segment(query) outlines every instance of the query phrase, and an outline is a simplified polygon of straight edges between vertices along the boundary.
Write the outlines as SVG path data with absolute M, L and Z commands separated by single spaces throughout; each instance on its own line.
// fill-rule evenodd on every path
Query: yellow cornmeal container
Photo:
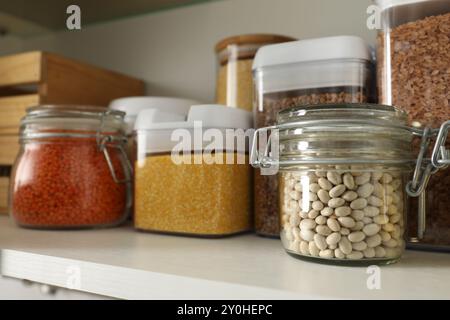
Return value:
M 137 155 L 135 166 L 135 208 L 134 223 L 136 228 L 140 230 L 165 233 L 212 237 L 225 236 L 243 232 L 251 229 L 252 218 L 251 211 L 252 170 L 248 163 L 247 144 L 248 140 L 243 129 L 248 129 L 252 124 L 251 113 L 242 110 L 227 108 L 217 105 L 201 105 L 192 107 L 187 115 L 171 114 L 158 109 L 141 111 L 136 121 Z M 234 148 L 230 148 L 229 134 L 234 133 Z M 237 143 L 236 139 L 240 139 L 245 143 Z M 211 142 L 215 141 L 216 145 L 212 147 Z M 231 129 L 242 129 L 237 132 Z

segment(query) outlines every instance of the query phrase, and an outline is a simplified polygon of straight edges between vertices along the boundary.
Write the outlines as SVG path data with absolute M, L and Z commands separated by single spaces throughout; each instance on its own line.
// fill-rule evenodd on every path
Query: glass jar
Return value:
M 131 168 L 125 151 L 126 141 L 124 130 L 124 113 L 119 111 L 107 111 L 103 108 L 84 106 L 50 106 L 46 105 L 27 109 L 27 115 L 21 120 L 20 135 L 21 149 L 14 165 L 11 180 L 9 212 L 19 226 L 34 228 L 59 229 L 101 227 L 115 226 L 126 220 L 131 204 Z
M 330 104 L 324 105 L 296 107 L 279 112 L 276 126 L 259 129 L 255 134 L 251 163 L 266 170 L 279 169 L 279 193 L 281 230 L 280 234 L 285 250 L 294 256 L 315 261 L 342 264 L 387 264 L 397 261 L 401 256 L 405 248 L 404 234 L 406 223 L 406 187 L 416 162 L 411 150 L 411 141 L 414 134 L 422 134 L 418 130 L 406 126 L 407 114 L 396 107 L 364 104 Z M 258 140 L 260 133 L 271 130 L 270 147 L 264 147 L 265 152 L 258 152 L 255 147 L 265 141 Z M 448 129 L 449 122 L 443 131 Z
M 377 38 L 377 49 L 378 61 L 377 70 L 379 102 L 384 104 L 395 105 L 408 112 L 409 125 L 423 129 L 427 127 L 435 128 L 450 117 L 450 5 L 448 0 L 388 0 L 379 0 L 374 2 L 381 8 L 381 28 Z M 411 199 L 410 222 L 408 232 L 409 246 L 415 247 L 450 250 L 450 216 L 447 211 L 450 206 L 450 199 L 446 191 L 450 188 L 450 173 L 446 171 L 437 174 L 431 178 L 426 192 L 418 199 Z M 418 216 L 419 206 L 424 207 L 428 213 L 426 226 L 422 224 Z M 416 139 L 413 143 L 415 150 L 419 151 L 420 139 Z
M 358 103 L 372 101 L 372 90 L 373 68 L 369 46 L 360 38 L 351 36 L 332 37 L 303 40 L 263 47 L 257 53 L 253 66 L 253 72 L 256 97 L 254 113 L 256 128 L 266 127 L 275 124 L 278 111 L 291 107 L 311 104 L 332 103 Z M 255 227 L 258 234 L 268 236 L 279 236 L 278 207 L 278 179 L 273 176 L 263 176 L 255 173 Z
M 215 50 L 217 57 L 217 64 L 216 103 L 228 106 L 241 108 L 248 111 L 252 111 L 253 105 L 252 65 L 254 56 L 259 48 L 265 45 L 297 40 L 293 38 L 284 36 L 267 34 L 250 34 L 248 35 L 239 35 L 223 39 L 216 45 Z

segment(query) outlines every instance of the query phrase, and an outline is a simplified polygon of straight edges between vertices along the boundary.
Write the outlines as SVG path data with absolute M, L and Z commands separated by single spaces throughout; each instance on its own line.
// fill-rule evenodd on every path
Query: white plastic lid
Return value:
M 170 152 L 178 142 L 172 140 L 172 133 L 177 129 L 185 129 L 193 134 L 201 121 L 201 130 L 212 129 L 217 129 L 223 131 L 226 129 L 247 129 L 252 128 L 253 121 L 252 117 L 252 113 L 241 109 L 227 107 L 222 105 L 193 105 L 185 116 L 176 113 L 172 113 L 157 109 L 146 109 L 141 111 L 136 119 L 135 130 L 138 134 L 138 152 L 153 153 Z M 205 142 L 201 140 L 200 145 L 196 144 L 192 141 L 192 150 L 203 149 Z M 245 152 L 245 148 L 237 151 Z
M 194 100 L 188 99 L 168 97 L 159 97 L 144 96 L 140 97 L 129 97 L 116 99 L 111 102 L 109 106 L 109 109 L 122 111 L 126 113 L 125 122 L 127 125 L 127 133 L 129 133 L 133 130 L 136 118 L 140 111 L 147 109 L 157 109 L 164 110 L 173 114 L 177 114 L 186 115 L 189 111 L 190 107 L 193 105 L 199 104 L 199 102 Z
M 383 11 L 386 9 L 393 7 L 410 4 L 413 4 L 421 2 L 433 2 L 429 0 L 373 0 L 376 5 Z
M 141 111 L 138 116 L 135 123 L 135 130 L 152 130 L 186 128 L 194 128 L 194 121 L 202 121 L 202 128 L 214 128 L 247 129 L 252 127 L 252 114 L 250 112 L 236 108 L 227 107 L 222 105 L 193 105 L 185 115 L 179 113 L 158 109 L 146 109 Z
M 303 40 L 265 46 L 259 49 L 255 57 L 253 64 L 253 70 L 264 67 L 281 65 L 286 64 L 328 60 L 347 59 L 358 59 L 371 61 L 370 48 L 363 39 L 355 36 L 337 36 Z

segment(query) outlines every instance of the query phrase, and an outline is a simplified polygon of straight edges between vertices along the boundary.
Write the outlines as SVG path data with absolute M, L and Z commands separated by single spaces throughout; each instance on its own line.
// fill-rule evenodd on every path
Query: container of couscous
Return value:
M 149 109 L 140 112 L 136 120 L 135 131 L 137 142 L 137 155 L 135 163 L 135 227 L 140 230 L 163 233 L 198 236 L 215 237 L 225 236 L 243 232 L 251 229 L 251 182 L 252 178 L 248 158 L 249 133 L 246 129 L 252 126 L 252 113 L 239 109 L 225 108 L 219 105 L 198 105 L 191 107 L 186 115 L 172 113 L 159 109 Z

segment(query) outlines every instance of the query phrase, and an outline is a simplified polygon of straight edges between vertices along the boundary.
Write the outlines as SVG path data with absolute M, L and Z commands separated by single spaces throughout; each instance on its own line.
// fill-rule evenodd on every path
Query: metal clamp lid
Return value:
M 101 114 L 100 124 L 99 128 L 96 133 L 96 140 L 99 151 L 103 153 L 109 168 L 111 174 L 114 181 L 119 184 L 131 182 L 131 176 L 133 169 L 126 152 L 124 148 L 128 140 L 126 136 L 122 136 L 118 137 L 115 135 L 108 134 L 104 134 L 103 131 L 105 123 L 105 117 L 111 113 L 111 110 L 107 110 Z M 118 179 L 117 175 L 108 150 L 107 145 L 115 141 L 118 143 L 113 146 L 118 148 L 122 155 L 125 162 L 125 165 L 128 170 L 125 179 Z

